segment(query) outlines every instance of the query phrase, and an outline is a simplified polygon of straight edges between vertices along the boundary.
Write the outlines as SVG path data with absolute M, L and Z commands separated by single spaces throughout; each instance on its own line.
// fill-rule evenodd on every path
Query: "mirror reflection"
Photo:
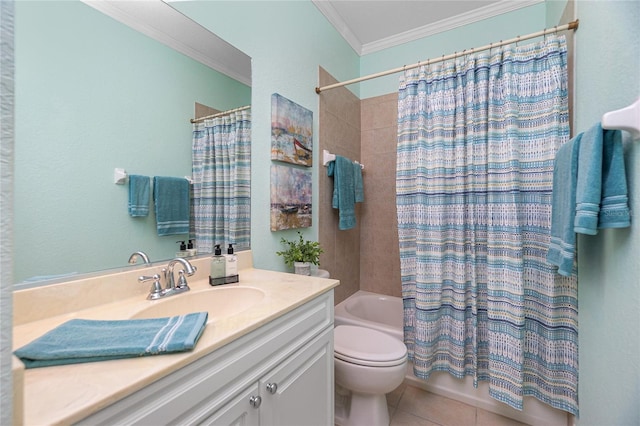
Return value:
M 181 247 L 177 241 L 188 240 L 189 235 L 158 236 L 153 211 L 146 218 L 132 218 L 128 213 L 128 185 L 114 184 L 114 169 L 121 168 L 130 174 L 165 177 L 192 176 L 192 142 L 194 106 L 198 103 L 223 111 L 250 104 L 251 90 L 249 86 L 184 55 L 79 1 L 16 1 L 15 40 L 15 129 L 14 282 L 51 279 L 61 275 L 87 273 L 126 266 L 132 252 L 143 251 L 153 264 L 174 257 Z

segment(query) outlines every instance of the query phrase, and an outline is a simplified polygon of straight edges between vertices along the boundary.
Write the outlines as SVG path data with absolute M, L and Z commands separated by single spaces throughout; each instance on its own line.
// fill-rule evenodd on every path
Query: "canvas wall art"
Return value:
M 312 166 L 312 149 L 313 143 L 312 139 L 313 127 L 313 112 L 276 93 L 274 93 L 271 100 L 272 104 L 271 159 L 310 167 Z
M 312 227 L 312 174 L 310 169 L 303 169 L 277 164 L 271 164 L 271 194 L 270 227 L 271 231 L 309 227 Z

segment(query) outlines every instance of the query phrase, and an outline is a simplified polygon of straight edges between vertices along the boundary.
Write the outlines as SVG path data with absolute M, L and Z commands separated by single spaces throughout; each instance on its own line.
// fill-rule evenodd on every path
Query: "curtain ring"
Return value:
M 516 42 L 516 46 L 517 48 L 520 41 L 520 35 L 518 35 L 517 38 Z

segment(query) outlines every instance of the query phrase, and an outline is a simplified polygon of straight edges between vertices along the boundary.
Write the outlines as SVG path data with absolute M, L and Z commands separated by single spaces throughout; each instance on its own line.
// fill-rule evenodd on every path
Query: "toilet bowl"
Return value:
M 370 426 L 389 426 L 389 417 L 385 393 L 391 392 L 402 383 L 406 373 L 407 357 L 407 348 L 401 341 L 379 331 L 363 327 L 347 325 L 341 325 L 334 328 L 334 359 L 336 384 L 350 392 L 350 401 L 345 404 L 346 408 L 344 413 L 336 413 L 336 424 L 343 426 L 365 425 Z

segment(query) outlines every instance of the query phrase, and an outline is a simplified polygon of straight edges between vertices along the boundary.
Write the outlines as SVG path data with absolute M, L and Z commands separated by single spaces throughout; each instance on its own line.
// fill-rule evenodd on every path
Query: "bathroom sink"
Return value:
M 175 295 L 164 299 L 149 302 L 149 306 L 143 308 L 134 314 L 131 318 L 137 319 L 162 317 L 186 314 L 196 312 L 208 312 L 208 322 L 245 311 L 258 303 L 264 298 L 265 294 L 262 290 L 251 287 L 226 287 L 224 288 L 215 288 L 194 292 L 193 291 Z

